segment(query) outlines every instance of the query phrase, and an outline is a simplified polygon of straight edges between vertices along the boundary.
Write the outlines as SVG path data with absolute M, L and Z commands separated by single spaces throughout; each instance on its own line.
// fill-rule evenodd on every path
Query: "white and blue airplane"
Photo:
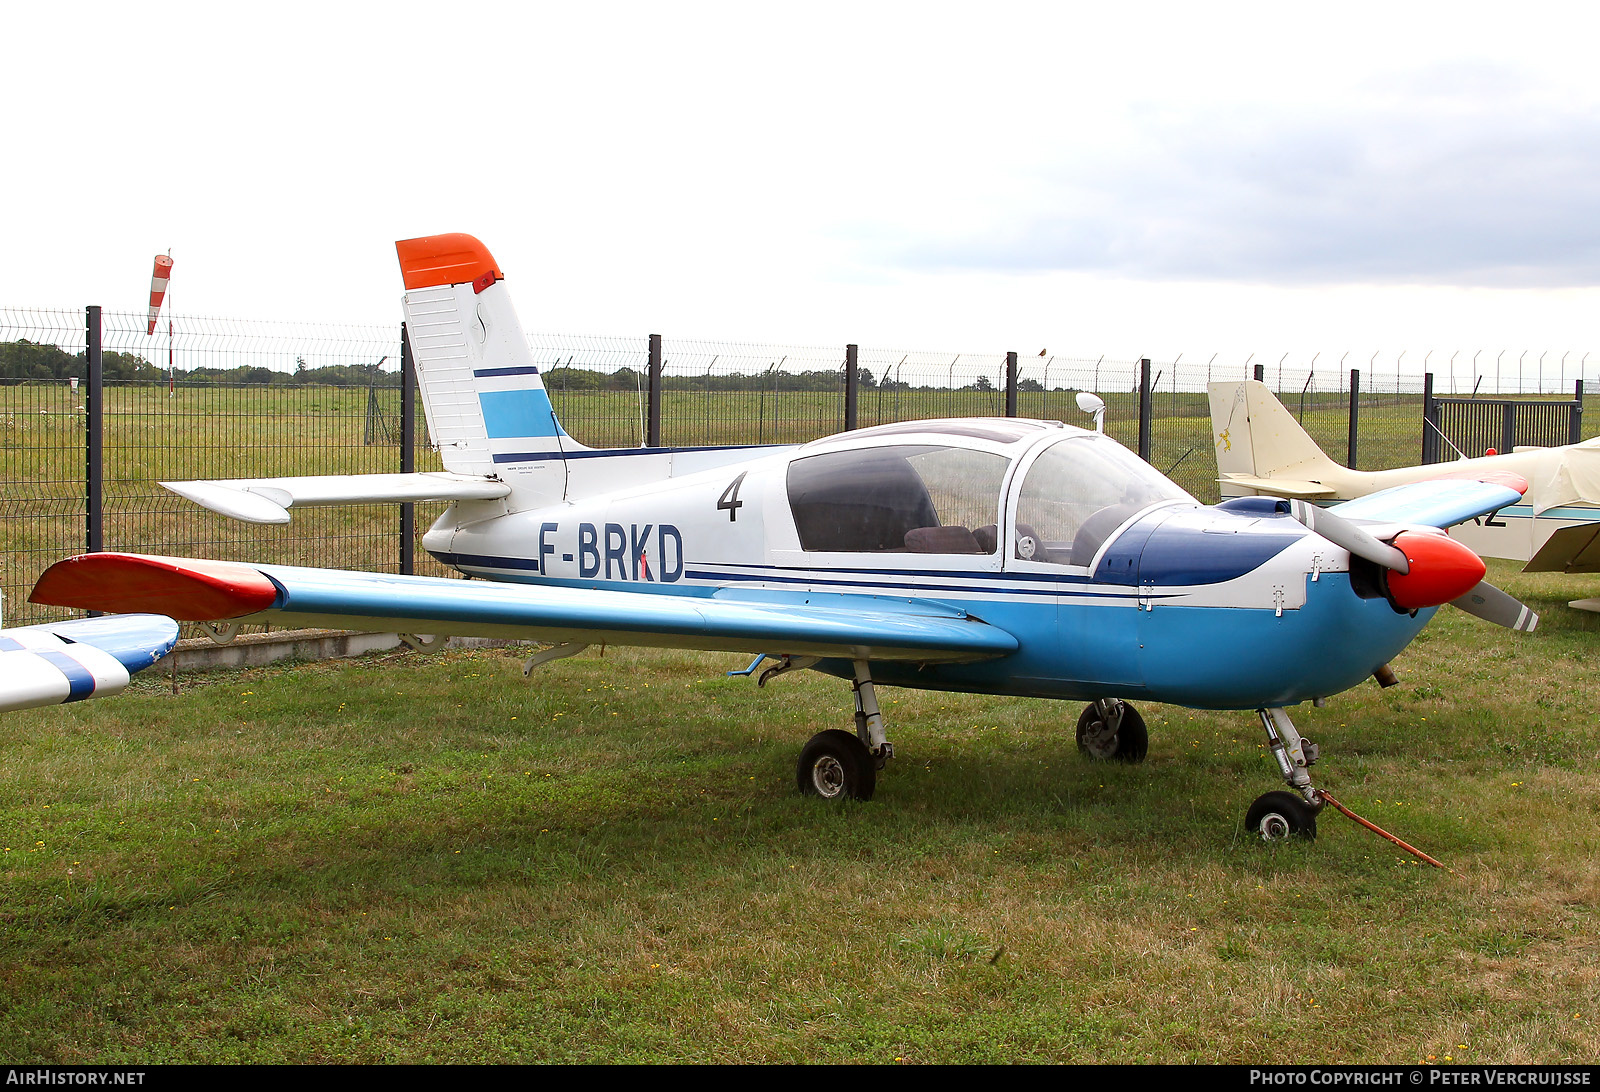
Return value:
M 100 552 L 58 562 L 36 584 L 34 601 L 113 611 L 154 611 L 211 624 L 217 636 L 244 622 L 394 630 L 425 647 L 453 633 L 551 642 L 528 667 L 604 643 L 745 652 L 770 661 L 759 682 L 806 667 L 847 679 L 854 693 L 855 731 L 823 730 L 802 749 L 795 774 L 802 793 L 867 800 L 893 750 L 875 693 L 876 684 L 1085 701 L 1076 741 L 1089 758 L 1141 761 L 1148 732 L 1131 699 L 1257 712 L 1288 789 L 1266 793 L 1247 810 L 1247 827 L 1267 838 L 1312 836 L 1323 799 L 1307 773 L 1317 749 L 1297 733 L 1286 707 L 1332 696 L 1371 676 L 1393 678 L 1388 666 L 1446 602 L 1515 628 L 1532 628 L 1532 614 L 1485 582 L 1482 560 L 1439 529 L 1502 507 L 1520 494 L 1508 485 L 1464 480 L 1407 486 L 1329 510 L 1275 498 L 1244 498 L 1206 507 L 1104 434 L 1051 421 L 997 418 L 909 421 L 853 431 L 798 446 L 593 450 L 572 440 L 558 422 L 493 256 L 472 236 L 444 235 L 397 243 L 405 286 L 404 308 L 431 435 L 443 456 L 444 473 L 169 483 L 168 487 L 213 510 L 244 520 L 281 524 L 304 505 L 449 500 L 423 541 L 430 553 L 472 581 Z
M 166 616 L 127 614 L 0 629 L 0 711 L 60 704 L 117 694 L 128 686 L 131 675 L 154 664 L 171 650 L 178 640 L 179 624 Z

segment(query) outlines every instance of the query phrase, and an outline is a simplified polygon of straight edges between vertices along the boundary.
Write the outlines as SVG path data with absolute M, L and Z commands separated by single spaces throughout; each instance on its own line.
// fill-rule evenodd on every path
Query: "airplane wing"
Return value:
M 57 704 L 118 693 L 128 685 L 131 674 L 151 665 L 171 650 L 178 638 L 178 624 L 170 617 L 138 614 L 83 619 L 0 630 L 0 711 Z
M 469 635 L 570 643 L 600 643 L 919 662 L 968 662 L 1005 656 L 1020 647 L 1013 635 L 946 605 L 894 596 L 862 597 L 797 591 L 783 603 L 749 601 L 735 592 L 691 595 L 477 581 L 97 552 L 57 562 L 37 582 L 30 601 L 92 609 L 158 611 L 183 620 L 256 622 L 436 635 Z
M 1332 506 L 1329 510 L 1351 519 L 1445 528 L 1498 510 L 1521 499 L 1527 487 L 1526 482 L 1508 475 L 1496 475 L 1494 480 L 1436 479 L 1397 486 Z
M 447 473 L 337 475 L 160 483 L 163 487 L 219 514 L 248 522 L 272 524 L 290 523 L 288 508 L 363 503 L 397 503 L 442 500 L 496 499 L 509 495 L 509 485 L 487 478 Z

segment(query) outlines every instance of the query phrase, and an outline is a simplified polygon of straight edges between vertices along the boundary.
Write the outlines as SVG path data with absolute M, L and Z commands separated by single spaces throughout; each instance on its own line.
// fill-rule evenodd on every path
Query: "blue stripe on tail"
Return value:
M 557 422 L 547 393 L 541 389 L 479 392 L 478 396 L 487 434 L 490 439 L 554 437 L 564 435 Z

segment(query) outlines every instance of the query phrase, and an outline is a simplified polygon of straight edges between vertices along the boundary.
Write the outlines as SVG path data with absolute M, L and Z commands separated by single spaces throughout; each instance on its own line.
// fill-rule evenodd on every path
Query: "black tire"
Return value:
M 797 784 L 802 794 L 830 799 L 870 800 L 875 790 L 876 765 L 870 752 L 857 736 L 850 732 L 834 729 L 814 735 L 802 751 L 797 764 Z
M 1279 842 L 1294 838 L 1310 841 L 1317 837 L 1316 810 L 1297 794 L 1287 791 L 1279 790 L 1266 793 L 1256 799 L 1249 808 L 1245 820 L 1246 830 L 1267 842 Z
M 1111 747 L 1102 740 L 1098 747 L 1092 745 L 1089 735 L 1091 726 L 1099 723 L 1100 717 L 1095 704 L 1090 703 L 1081 714 L 1077 726 L 1077 740 L 1080 753 L 1091 760 L 1112 760 L 1130 763 L 1143 762 L 1148 750 L 1148 731 L 1142 716 L 1131 704 L 1124 702 L 1122 718 Z

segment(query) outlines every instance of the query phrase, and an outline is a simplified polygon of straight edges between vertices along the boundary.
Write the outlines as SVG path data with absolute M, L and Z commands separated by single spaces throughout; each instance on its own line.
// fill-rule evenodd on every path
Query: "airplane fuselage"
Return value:
M 866 430 L 799 448 L 751 449 L 749 460 L 588 496 L 573 502 L 513 512 L 498 502 L 464 502 L 445 512 L 423 541 L 436 558 L 473 577 L 522 583 L 750 601 L 774 605 L 860 601 L 864 610 L 907 599 L 976 617 L 1017 637 L 1019 649 L 1007 657 L 966 663 L 878 663 L 872 668 L 878 681 L 912 687 L 1087 700 L 1111 694 L 1207 708 L 1260 708 L 1333 695 L 1358 683 L 1405 647 L 1434 611 L 1399 612 L 1383 597 L 1364 598 L 1351 588 L 1350 557 L 1266 502 L 1207 508 L 1178 491 L 1122 503 L 1128 485 L 1069 487 L 1112 513 L 1087 544 L 1046 541 L 1025 558 L 1030 503 L 1041 513 L 1037 487 L 1024 485 L 1047 451 L 1098 456 L 1112 441 L 1072 427 L 1028 422 L 1001 443 L 950 432 L 948 423 L 928 422 L 926 432 Z M 852 452 L 871 469 L 910 450 L 913 458 L 996 460 L 976 510 L 969 498 L 965 511 L 998 529 L 987 553 L 898 548 L 842 549 L 802 541 L 805 511 L 792 483 L 796 464 L 819 455 L 835 457 L 848 472 Z M 660 454 L 642 449 L 591 460 L 590 474 L 627 476 L 630 462 Z M 818 669 L 849 678 L 849 660 L 817 663 Z

